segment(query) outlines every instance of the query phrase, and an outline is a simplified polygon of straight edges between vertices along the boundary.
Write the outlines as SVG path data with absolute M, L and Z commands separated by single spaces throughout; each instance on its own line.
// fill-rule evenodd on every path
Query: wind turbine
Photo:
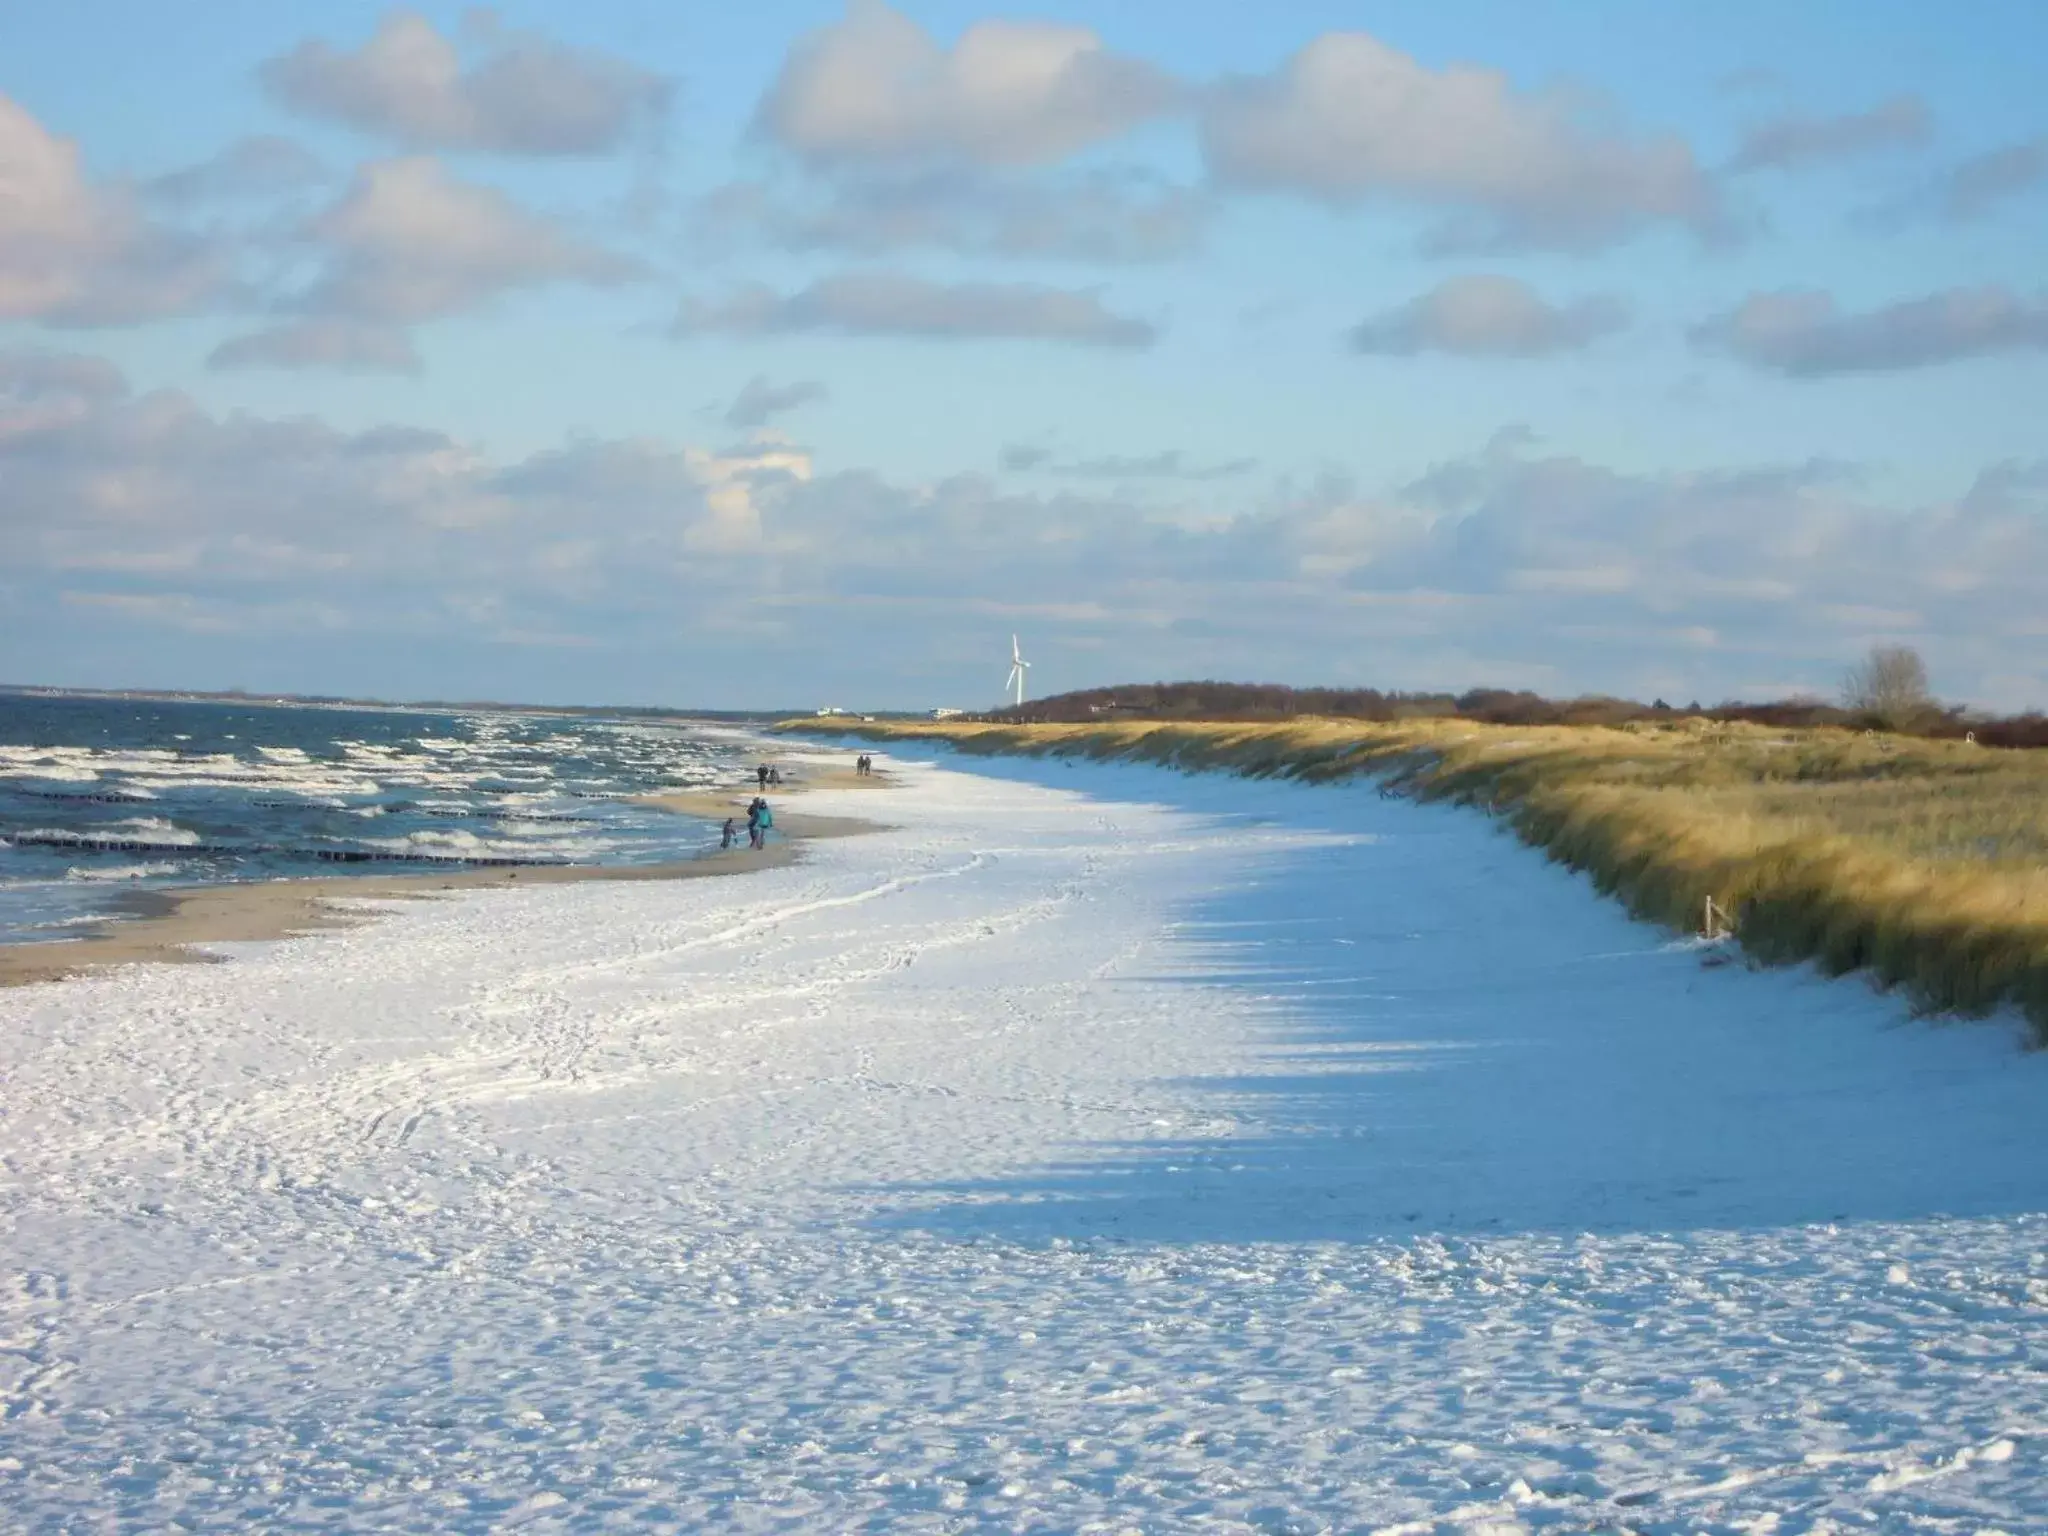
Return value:
M 1014 704 L 1020 708 L 1024 702 L 1025 673 L 1032 664 L 1022 658 L 1018 637 L 1013 633 L 1012 642 L 1012 665 L 1005 686 L 1006 692 L 1014 691 Z

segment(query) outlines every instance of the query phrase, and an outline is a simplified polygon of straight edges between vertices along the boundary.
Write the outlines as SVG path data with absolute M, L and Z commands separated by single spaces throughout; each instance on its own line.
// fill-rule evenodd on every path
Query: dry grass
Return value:
M 1950 741 L 1698 722 L 1612 727 L 1506 727 L 1438 719 L 1388 723 L 1303 719 L 1272 723 L 1116 722 L 1086 725 L 874 724 L 858 733 L 876 740 L 940 739 L 968 752 L 1072 755 L 1319 781 L 1366 774 L 1401 792 L 1477 805 L 1509 820 L 1524 839 L 1589 876 L 1639 915 L 1681 930 L 1697 929 L 1707 896 L 1735 915 L 1744 949 L 1766 963 L 1813 959 L 1832 974 L 1863 969 L 1885 985 L 1903 987 L 1925 1011 L 1977 1014 L 2016 1004 L 2048 1042 L 2048 752 L 2000 751 Z M 846 732 L 847 726 L 794 721 L 789 728 Z

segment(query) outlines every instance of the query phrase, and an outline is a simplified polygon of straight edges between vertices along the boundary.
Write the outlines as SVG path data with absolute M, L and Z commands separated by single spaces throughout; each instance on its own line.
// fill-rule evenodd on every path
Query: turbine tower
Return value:
M 1014 704 L 1020 708 L 1024 702 L 1025 674 L 1031 664 L 1022 657 L 1018 637 L 1013 633 L 1012 642 L 1012 664 L 1004 689 L 1014 694 Z

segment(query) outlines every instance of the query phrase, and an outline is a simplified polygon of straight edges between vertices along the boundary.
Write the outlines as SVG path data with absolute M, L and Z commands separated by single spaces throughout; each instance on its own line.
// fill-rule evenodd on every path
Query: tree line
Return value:
M 1308 716 L 1382 721 L 1453 717 L 1500 725 L 1616 725 L 1693 718 L 1791 728 L 1831 726 L 1960 739 L 1968 735 L 1984 746 L 2048 747 L 2048 717 L 2036 712 L 1999 718 L 1941 704 L 1931 693 L 1924 663 L 1909 647 L 1879 647 L 1846 675 L 1839 701 L 1802 697 L 1770 702 L 1671 703 L 1658 699 L 1648 704 L 1599 694 L 1556 700 L 1526 690 L 1476 688 L 1458 694 L 1199 681 L 1128 684 L 1080 690 L 1028 701 L 978 718 L 1006 721 L 1079 723 L 1116 718 L 1261 721 Z

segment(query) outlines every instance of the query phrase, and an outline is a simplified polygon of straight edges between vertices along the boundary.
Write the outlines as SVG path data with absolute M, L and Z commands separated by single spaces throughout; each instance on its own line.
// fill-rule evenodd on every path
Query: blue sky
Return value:
M 1227 4 L 674 6 L 642 2 L 560 8 L 81 4 L 0 16 L 0 330 L 0 672 L 7 680 L 690 704 L 976 705 L 992 700 L 1019 631 L 1041 689 L 1196 675 L 1413 688 L 1496 685 L 1708 699 L 1831 689 L 1870 644 L 1917 645 L 1945 696 L 1998 707 L 2048 706 L 2048 458 L 2039 415 L 2048 375 L 2048 115 L 2037 90 L 2048 16 L 2038 5 L 1292 4 L 1281 13 Z

